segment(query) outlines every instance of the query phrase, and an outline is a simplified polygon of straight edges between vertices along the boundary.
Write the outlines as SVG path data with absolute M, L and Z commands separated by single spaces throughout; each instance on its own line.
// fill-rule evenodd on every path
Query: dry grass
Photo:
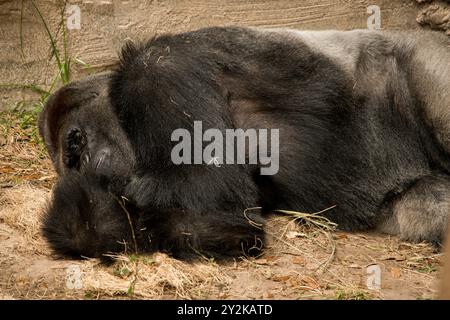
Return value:
M 15 228 L 20 232 L 27 244 L 25 248 L 20 248 L 20 252 L 50 253 L 45 248 L 42 237 L 40 235 L 41 218 L 43 210 L 50 193 L 49 191 L 31 186 L 29 182 L 22 185 L 6 189 L 0 194 L 0 221 Z
M 362 233 L 352 234 L 337 232 L 330 228 L 314 224 L 314 221 L 333 227 L 315 214 L 291 213 L 283 212 L 288 216 L 273 216 L 267 224 L 267 246 L 264 255 L 257 259 L 242 257 L 224 264 L 203 260 L 193 263 L 178 261 L 164 254 L 119 256 L 112 265 L 102 265 L 96 260 L 73 261 L 56 259 L 49 250 L 39 231 L 42 212 L 50 193 L 50 188 L 55 178 L 50 162 L 42 151 L 42 146 L 36 142 L 33 126 L 23 129 L 21 125 L 22 120 L 10 114 L 0 122 L 0 268 L 0 299 L 18 298 L 43 299 L 278 299 L 427 299 L 433 298 L 441 256 L 426 244 L 415 244 L 403 243 L 396 238 L 383 235 Z M 382 290 L 369 290 L 366 285 L 366 267 L 372 264 L 378 264 L 382 271 Z M 68 288 L 66 270 L 75 264 L 81 271 L 82 288 L 78 290 Z M 311 223 L 300 226 L 293 220 L 305 219 Z
M 137 256 L 115 256 L 116 262 L 111 266 L 102 265 L 96 259 L 81 261 L 64 261 L 61 267 L 61 261 L 52 260 L 50 252 L 40 233 L 41 218 L 43 210 L 49 197 L 49 191 L 39 187 L 34 187 L 28 183 L 24 183 L 15 187 L 4 189 L 0 197 L 0 241 L 4 240 L 1 236 L 13 241 L 13 247 L 0 252 L 0 266 L 5 266 L 15 273 L 7 286 L 14 287 L 18 298 L 23 297 L 23 291 L 27 291 L 39 281 L 48 282 L 44 273 L 41 279 L 35 279 L 31 280 L 23 277 L 23 271 L 36 268 L 35 260 L 39 260 L 42 265 L 42 259 L 48 260 L 42 266 L 56 269 L 47 271 L 52 275 L 59 274 L 59 279 L 55 284 L 64 288 L 64 270 L 69 266 L 74 264 L 79 266 L 83 275 L 83 292 L 78 292 L 79 297 L 127 297 L 156 299 L 161 298 L 199 299 L 208 297 L 218 292 L 230 282 L 230 277 L 222 272 L 220 266 L 213 262 L 205 262 L 187 263 L 173 259 L 164 254 L 160 254 Z M 13 282 L 30 281 L 19 285 L 26 285 L 22 292 Z
M 301 299 L 308 298 L 321 299 L 325 298 L 356 299 L 404 297 L 409 298 L 433 298 L 435 280 L 440 257 L 426 244 L 411 245 L 386 236 L 366 234 L 333 233 L 332 237 L 337 252 L 330 261 L 332 249 L 329 239 L 321 230 L 298 226 L 284 217 L 274 217 L 268 224 L 268 243 L 265 255 L 257 259 L 240 258 L 225 264 L 200 260 L 194 263 L 181 262 L 162 254 L 135 256 L 118 256 L 115 263 L 109 266 L 103 265 L 96 260 L 74 261 L 54 260 L 39 233 L 39 217 L 49 192 L 41 187 L 32 187 L 27 183 L 7 190 L 2 196 L 2 208 L 0 212 L 0 241 L 4 241 L 3 235 L 13 242 L 13 247 L 0 253 L 0 267 L 13 277 L 0 283 L 0 293 L 17 298 L 31 297 L 56 298 L 138 298 L 153 299 L 266 298 Z M 383 269 L 383 290 L 379 292 L 368 290 L 365 286 L 365 268 L 372 263 L 378 263 Z M 83 290 L 69 290 L 65 288 L 65 269 L 72 264 L 78 265 L 82 272 Z M 30 290 L 38 290 L 40 284 L 49 290 L 47 295 L 40 292 L 30 296 Z M 327 267 L 323 268 L 324 262 L 328 262 Z M 57 296 L 50 296 L 56 292 Z
M 111 297 L 119 295 L 131 296 L 138 298 L 159 299 L 164 298 L 187 299 L 204 299 L 216 294 L 230 283 L 231 278 L 222 272 L 220 266 L 212 262 L 207 263 L 203 262 L 187 263 L 173 259 L 164 254 L 158 253 L 150 256 L 129 257 L 121 256 L 117 257 L 117 262 L 111 267 L 106 267 L 92 263 L 85 265 L 84 271 L 87 276 L 84 280 L 85 288 L 89 291 L 104 296 L 105 294 Z
M 43 186 L 49 188 L 56 177 L 54 171 L 52 170 L 51 163 L 46 154 L 43 144 L 39 142 L 36 124 L 36 116 L 28 112 L 17 113 L 13 112 L 2 112 L 0 116 L 0 188 L 5 188 L 12 187 L 23 182 L 27 181 L 35 185 Z

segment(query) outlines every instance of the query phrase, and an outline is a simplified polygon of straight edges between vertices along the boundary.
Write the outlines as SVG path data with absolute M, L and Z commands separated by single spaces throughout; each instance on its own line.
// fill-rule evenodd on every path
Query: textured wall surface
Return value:
M 450 36 L 450 0 L 444 0 L 440 1 L 432 0 L 415 0 L 419 3 L 424 4 L 421 9 L 418 15 L 417 20 L 418 23 L 436 30 L 441 30 L 445 32 Z
M 367 6 L 378 5 L 381 10 L 381 29 L 410 29 L 419 27 L 416 21 L 418 13 L 431 4 L 407 0 L 281 0 L 274 1 L 260 0 L 200 0 L 106 1 L 95 0 L 91 1 L 68 1 L 77 5 L 81 8 L 81 30 L 69 30 L 69 54 L 74 59 L 80 59 L 92 66 L 91 72 L 111 67 L 117 60 L 117 52 L 125 38 L 139 39 L 146 38 L 165 32 L 179 32 L 212 25 L 240 25 L 295 28 L 302 29 L 340 29 L 344 30 L 367 27 Z M 56 74 L 55 62 L 50 59 L 50 44 L 43 25 L 29 0 L 24 1 L 21 11 L 21 0 L 0 0 L 0 84 L 30 84 L 49 85 Z M 61 1 L 40 0 L 35 2 L 48 22 L 52 33 L 57 32 L 61 9 Z M 0 92 L 0 109 L 6 108 L 19 99 L 28 100 L 36 98 L 29 90 L 7 90 L 3 88 Z M 73 63 L 73 79 L 86 74 L 81 65 Z M 23 37 L 22 46 L 20 39 L 21 24 Z

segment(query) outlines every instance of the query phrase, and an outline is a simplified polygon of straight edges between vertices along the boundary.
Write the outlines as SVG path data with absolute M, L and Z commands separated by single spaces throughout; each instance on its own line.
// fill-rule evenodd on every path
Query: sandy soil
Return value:
M 372 233 L 357 233 L 327 232 L 321 229 L 293 224 L 287 217 L 273 217 L 268 224 L 268 245 L 264 255 L 257 259 L 242 257 L 226 263 L 221 263 L 199 258 L 198 262 L 190 264 L 173 259 L 164 254 L 119 256 L 114 264 L 107 266 L 96 260 L 75 261 L 60 259 L 52 254 L 40 234 L 40 222 L 43 209 L 50 196 L 55 177 L 50 162 L 40 144 L 35 142 L 36 134 L 34 125 L 23 126 L 23 119 L 14 114 L 1 114 L 0 129 L 0 299 L 107 299 L 111 298 L 130 299 L 357 299 L 432 299 L 435 295 L 441 254 L 434 252 L 429 245 L 404 243 L 393 237 Z M 371 291 L 367 286 L 368 277 L 367 268 L 372 265 L 379 265 L 381 272 L 381 289 Z

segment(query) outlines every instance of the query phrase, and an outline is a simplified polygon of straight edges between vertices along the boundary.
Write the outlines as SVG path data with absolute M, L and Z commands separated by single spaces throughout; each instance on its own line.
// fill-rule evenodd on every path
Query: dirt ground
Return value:
M 434 251 L 429 245 L 405 243 L 394 237 L 372 233 L 356 233 L 330 232 L 310 226 L 299 226 L 285 217 L 275 217 L 270 220 L 267 232 L 268 244 L 265 254 L 257 259 L 242 257 L 226 263 L 220 263 L 200 258 L 198 262 L 190 264 L 173 259 L 164 254 L 118 256 L 114 264 L 106 266 L 95 260 L 74 261 L 59 259 L 52 255 L 40 234 L 40 217 L 51 194 L 51 187 L 56 177 L 42 145 L 37 141 L 34 115 L 13 113 L 1 113 L 0 120 L 0 299 L 185 299 L 432 299 L 435 295 L 441 254 Z M 381 288 L 373 290 L 367 287 L 369 277 L 367 267 L 377 264 L 381 270 Z

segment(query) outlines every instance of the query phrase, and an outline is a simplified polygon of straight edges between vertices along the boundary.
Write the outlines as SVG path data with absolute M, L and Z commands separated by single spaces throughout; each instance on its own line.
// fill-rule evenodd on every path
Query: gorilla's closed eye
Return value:
M 66 135 L 64 149 L 64 164 L 69 168 L 79 168 L 80 163 L 80 159 L 86 146 L 86 137 L 80 128 L 75 127 L 69 130 Z M 89 158 L 87 154 L 87 160 Z

